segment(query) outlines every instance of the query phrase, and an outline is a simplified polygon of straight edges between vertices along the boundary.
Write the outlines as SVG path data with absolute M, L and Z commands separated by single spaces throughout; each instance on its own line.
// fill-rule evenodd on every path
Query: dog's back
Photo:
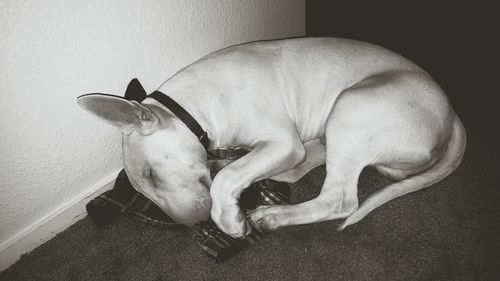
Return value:
M 190 102 L 199 102 L 201 108 L 207 104 L 220 108 L 220 114 L 240 116 L 246 127 L 256 115 L 261 120 L 271 121 L 289 117 L 295 124 L 302 140 L 306 141 L 320 137 L 325 134 L 323 130 L 328 114 L 331 110 L 336 99 L 341 92 L 368 77 L 382 73 L 400 71 L 423 71 L 414 63 L 391 51 L 373 44 L 348 39 L 334 38 L 294 38 L 282 40 L 259 41 L 233 46 L 211 53 L 182 70 L 163 85 L 159 90 L 181 100 L 187 96 L 191 96 Z M 238 110 L 238 114 L 224 112 L 231 109 Z M 181 94 L 177 95 L 175 85 L 179 85 Z M 248 106 L 241 111 L 241 104 Z

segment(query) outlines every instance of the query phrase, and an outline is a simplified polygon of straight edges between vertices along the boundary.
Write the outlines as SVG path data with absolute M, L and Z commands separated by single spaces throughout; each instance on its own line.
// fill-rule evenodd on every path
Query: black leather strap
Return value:
M 188 128 L 197 136 L 199 140 L 206 149 L 208 148 L 208 142 L 209 142 L 207 133 L 205 132 L 199 124 L 188 112 L 172 99 L 168 96 L 159 91 L 154 92 L 147 96 L 156 100 L 166 107 L 176 115 L 181 121 L 185 123 Z

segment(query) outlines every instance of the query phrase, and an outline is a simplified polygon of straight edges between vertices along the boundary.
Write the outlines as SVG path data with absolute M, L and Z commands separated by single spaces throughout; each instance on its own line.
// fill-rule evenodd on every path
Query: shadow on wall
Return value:
M 453 2 L 453 6 L 434 1 L 430 4 L 426 4 L 421 1 L 403 1 L 390 4 L 379 1 L 320 1 L 306 0 L 306 36 L 321 36 L 344 37 L 375 43 L 397 52 L 412 60 L 429 72 L 446 91 L 455 109 L 461 117 L 467 127 L 490 132 L 495 120 L 500 119 L 493 99 L 498 88 L 493 86 L 498 72 L 493 59 L 498 57 L 499 44 L 492 41 L 497 36 L 498 18 L 494 13 L 493 5 L 477 2 Z

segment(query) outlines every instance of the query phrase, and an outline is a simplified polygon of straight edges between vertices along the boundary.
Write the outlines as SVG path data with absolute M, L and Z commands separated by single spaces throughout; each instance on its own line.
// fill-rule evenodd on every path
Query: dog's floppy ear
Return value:
M 140 102 L 142 102 L 147 96 L 147 94 L 145 90 L 140 83 L 137 78 L 133 78 L 135 79 L 132 79 L 127 87 L 125 94 L 125 99 L 130 100 L 134 100 Z
M 130 134 L 133 130 L 137 130 L 141 132 L 145 132 L 153 128 L 153 125 L 157 123 L 157 117 L 151 113 L 150 109 L 136 101 L 130 101 L 124 98 L 118 96 L 96 93 L 83 95 L 77 98 L 78 104 L 83 108 L 109 123 L 116 126 L 126 134 Z

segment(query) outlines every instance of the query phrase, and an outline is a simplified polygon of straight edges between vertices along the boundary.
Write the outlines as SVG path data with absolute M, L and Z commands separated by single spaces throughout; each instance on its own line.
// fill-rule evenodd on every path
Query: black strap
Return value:
M 202 128 L 199 124 L 188 112 L 172 99 L 168 96 L 159 91 L 154 92 L 147 96 L 156 100 L 169 109 L 173 113 L 197 136 L 199 140 L 206 149 L 208 148 L 208 137 L 206 132 Z

